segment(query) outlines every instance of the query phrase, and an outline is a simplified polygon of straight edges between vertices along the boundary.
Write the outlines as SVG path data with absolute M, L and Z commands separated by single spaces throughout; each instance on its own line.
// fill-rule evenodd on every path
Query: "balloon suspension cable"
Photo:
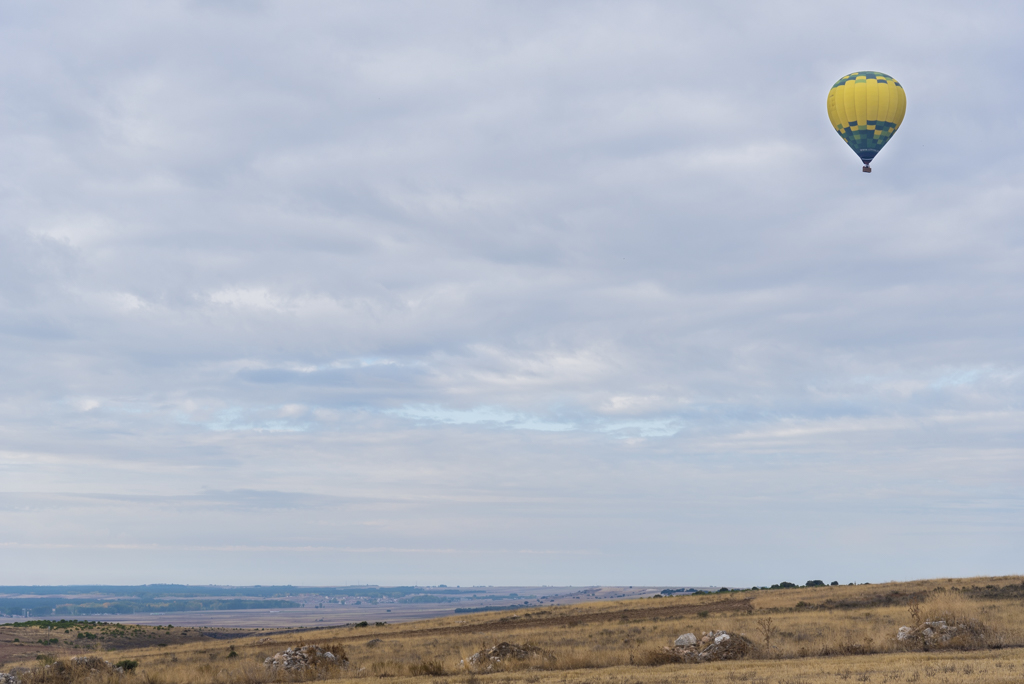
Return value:
M 862 169 L 863 172 L 867 173 L 871 173 L 872 171 L 871 167 L 869 165 L 865 164 Z

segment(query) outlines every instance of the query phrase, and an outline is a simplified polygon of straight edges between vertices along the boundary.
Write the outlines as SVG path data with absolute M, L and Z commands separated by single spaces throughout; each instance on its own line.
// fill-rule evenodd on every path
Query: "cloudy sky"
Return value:
M 0 6 L 0 584 L 101 582 L 745 585 L 814 579 L 848 582 L 1020 572 L 1024 561 L 1024 446 L 1024 11 L 1019 3 L 860 3 L 740 2 L 24 2 Z M 908 91 L 907 119 L 868 173 L 829 125 L 824 98 L 835 79 L 865 68 L 892 74 Z

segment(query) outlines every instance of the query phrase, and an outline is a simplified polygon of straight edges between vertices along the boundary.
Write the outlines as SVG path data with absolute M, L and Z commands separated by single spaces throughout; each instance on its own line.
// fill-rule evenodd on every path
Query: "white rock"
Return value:
M 730 639 L 730 637 L 727 633 L 723 633 L 716 637 L 715 636 L 714 642 L 717 644 L 721 644 L 721 643 Z
M 696 645 L 697 639 L 693 633 L 687 633 L 678 637 L 675 641 L 675 645 L 683 647 Z

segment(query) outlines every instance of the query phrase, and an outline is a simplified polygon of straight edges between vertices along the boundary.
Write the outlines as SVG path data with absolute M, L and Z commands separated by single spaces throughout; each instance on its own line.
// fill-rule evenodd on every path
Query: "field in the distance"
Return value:
M 396 681 L 492 684 L 558 682 L 641 684 L 659 682 L 808 682 L 921 682 L 1024 682 L 1024 577 L 1010 577 L 930 580 L 917 582 L 734 592 L 722 594 L 592 602 L 573 606 L 528 608 L 514 612 L 478 613 L 401 624 L 252 633 L 242 636 L 156 645 L 133 645 L 95 653 L 110 661 L 138 660 L 138 668 L 131 674 L 87 672 L 82 677 L 120 682 L 230 684 L 301 680 L 314 675 L 268 670 L 263 660 L 291 646 L 307 643 L 325 644 L 348 655 L 347 667 L 322 667 L 318 676 L 330 680 L 383 677 Z M 671 662 L 663 649 L 685 632 L 701 633 L 719 629 L 751 642 L 746 657 L 736 660 L 700 663 Z M 937 619 L 963 625 L 963 637 L 949 641 L 952 648 L 895 639 L 899 626 Z M 469 655 L 503 642 L 524 646 L 528 657 L 469 665 Z M 22 668 L 21 678 L 27 682 L 57 681 L 41 660 L 25 660 L 5 665 L 2 669 Z M 84 651 L 58 648 L 47 659 L 69 658 Z M 769 647 L 764 641 L 764 621 L 770 618 L 774 634 Z M 185 629 L 174 628 L 169 636 L 184 636 Z
M 169 624 L 203 628 L 278 628 L 341 625 L 363 621 L 392 623 L 440 617 L 482 609 L 513 609 L 557 605 L 573 605 L 588 601 L 649 596 L 659 593 L 662 587 L 444 587 L 326 587 L 318 588 L 276 587 L 199 587 L 183 585 L 143 585 L 130 587 L 0 587 L 0 624 L 44 618 L 118 622 L 128 624 L 157 626 Z M 23 617 L 23 611 L 34 617 Z

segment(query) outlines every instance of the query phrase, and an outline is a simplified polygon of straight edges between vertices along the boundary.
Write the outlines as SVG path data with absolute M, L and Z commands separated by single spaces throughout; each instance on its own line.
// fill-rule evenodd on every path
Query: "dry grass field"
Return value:
M 471 614 L 402 624 L 299 631 L 94 652 L 108 661 L 136 660 L 139 667 L 124 674 L 97 667 L 72 667 L 69 658 L 82 652 L 53 653 L 58 662 L 23 660 L 5 665 L 3 671 L 18 669 L 22 682 L 64 684 L 89 681 L 122 684 L 235 684 L 373 678 L 436 684 L 585 683 L 641 684 L 663 682 L 786 684 L 792 682 L 883 683 L 1024 682 L 1024 578 L 1016 577 L 948 579 L 874 585 L 820 587 L 612 601 L 502 613 Z M 679 634 L 724 630 L 749 645 L 743 659 L 684 664 L 665 651 Z M 269 670 L 263 660 L 289 647 L 306 643 L 324 644 L 347 657 L 347 663 L 324 663 L 301 672 Z M 897 641 L 898 628 L 941 619 L 960 629 L 946 642 Z M 503 642 L 524 646 L 521 659 L 469 663 L 469 656 Z
M 228 638 L 239 638 L 253 633 L 252 629 L 235 629 L 225 628 L 200 630 L 191 627 L 151 626 L 96 622 L 80 620 L 43 621 L 48 626 L 39 626 L 32 623 L 12 623 L 0 625 L 0 672 L 4 669 L 3 664 L 35 659 L 41 655 L 44 659 L 90 654 L 95 651 L 116 651 L 154 646 L 162 647 Z

